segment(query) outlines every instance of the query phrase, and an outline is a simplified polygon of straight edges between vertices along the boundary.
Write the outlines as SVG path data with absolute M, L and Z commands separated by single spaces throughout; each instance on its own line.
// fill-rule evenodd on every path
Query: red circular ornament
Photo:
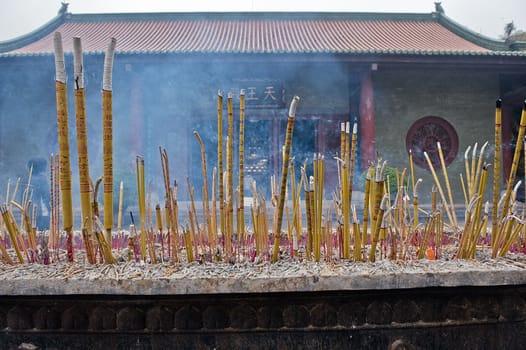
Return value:
M 426 151 L 435 169 L 441 168 L 441 164 L 438 149 L 437 142 L 440 143 L 446 166 L 450 164 L 455 158 L 458 152 L 458 136 L 453 126 L 443 118 L 435 116 L 426 116 L 416 121 L 409 129 L 406 136 L 406 148 L 409 154 L 410 149 L 413 154 L 413 163 L 423 168 L 430 169 L 423 153 Z

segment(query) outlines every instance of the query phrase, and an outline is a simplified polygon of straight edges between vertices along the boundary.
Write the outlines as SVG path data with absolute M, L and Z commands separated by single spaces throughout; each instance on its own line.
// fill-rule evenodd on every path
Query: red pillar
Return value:
M 366 72 L 363 76 L 361 80 L 359 111 L 360 113 L 360 130 L 359 134 L 360 138 L 360 143 L 361 165 L 362 169 L 366 169 L 370 163 L 375 160 L 375 129 L 374 106 L 374 98 L 372 77 L 370 72 Z

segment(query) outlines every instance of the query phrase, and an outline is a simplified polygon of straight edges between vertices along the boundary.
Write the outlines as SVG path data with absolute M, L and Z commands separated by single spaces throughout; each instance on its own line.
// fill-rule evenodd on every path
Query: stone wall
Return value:
M 34 297 L 3 297 L 0 303 L 0 347 L 4 349 L 17 349 L 23 342 L 27 348 L 31 344 L 40 349 L 164 349 L 168 348 L 189 349 L 288 349 L 301 347 L 307 349 L 331 348 L 390 349 L 519 349 L 526 340 L 526 285 L 515 286 L 430 288 L 401 290 L 294 293 L 229 294 L 162 296 L 91 296 L 87 295 Z

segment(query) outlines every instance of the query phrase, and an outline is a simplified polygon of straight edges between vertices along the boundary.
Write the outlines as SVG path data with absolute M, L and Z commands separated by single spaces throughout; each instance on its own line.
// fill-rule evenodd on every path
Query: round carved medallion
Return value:
M 454 128 L 449 122 L 442 118 L 434 116 L 426 116 L 416 121 L 409 129 L 406 136 L 406 148 L 408 152 L 411 150 L 413 154 L 413 163 L 427 170 L 429 167 L 424 155 L 426 151 L 435 169 L 441 169 L 441 164 L 438 149 L 437 142 L 439 142 L 444 158 L 445 164 L 448 165 L 454 160 L 458 152 L 458 136 Z

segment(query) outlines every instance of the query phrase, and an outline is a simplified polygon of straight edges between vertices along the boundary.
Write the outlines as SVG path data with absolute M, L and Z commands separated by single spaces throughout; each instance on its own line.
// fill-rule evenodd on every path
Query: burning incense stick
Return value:
M 58 136 L 60 164 L 60 188 L 62 196 L 63 226 L 67 236 L 67 242 L 68 260 L 73 262 L 73 214 L 72 199 L 71 176 L 69 138 L 67 103 L 66 86 L 66 73 L 61 35 L 59 32 L 55 32 L 54 39 L 55 66 L 56 70 L 56 96 L 57 114 Z
M 492 220 L 492 246 L 494 243 L 494 241 L 497 234 L 499 225 L 498 220 L 498 212 L 499 190 L 500 186 L 501 164 L 501 153 L 502 131 L 501 133 L 502 125 L 502 108 L 501 110 L 502 100 L 500 99 L 496 100 L 495 121 L 495 143 L 494 160 L 493 183 L 493 197 Z
M 114 55 L 116 44 L 116 38 L 111 38 L 105 54 L 104 64 L 102 97 L 103 133 L 104 188 L 104 194 L 103 198 L 104 208 L 104 227 L 106 231 L 106 240 L 111 247 L 111 231 L 113 227 L 113 128 L 112 105 L 112 74 Z
M 89 240 L 93 232 L 92 227 L 91 191 L 90 182 L 87 133 L 86 120 L 85 94 L 82 49 L 80 38 L 73 38 L 74 52 L 74 68 L 75 90 L 76 127 L 77 131 L 77 145 L 80 193 L 81 211 L 81 221 L 82 225 L 81 229 L 85 228 L 88 233 L 87 237 Z M 85 247 L 89 243 L 84 240 Z
M 294 119 L 299 98 L 298 96 L 294 96 L 290 106 L 286 133 L 284 154 L 282 168 L 282 173 L 280 193 L 278 210 L 277 219 L 274 232 L 275 238 L 272 258 L 272 262 L 276 262 L 278 258 L 280 239 L 283 215 L 287 179 L 288 167 L 292 142 L 292 138 L 294 122 Z

